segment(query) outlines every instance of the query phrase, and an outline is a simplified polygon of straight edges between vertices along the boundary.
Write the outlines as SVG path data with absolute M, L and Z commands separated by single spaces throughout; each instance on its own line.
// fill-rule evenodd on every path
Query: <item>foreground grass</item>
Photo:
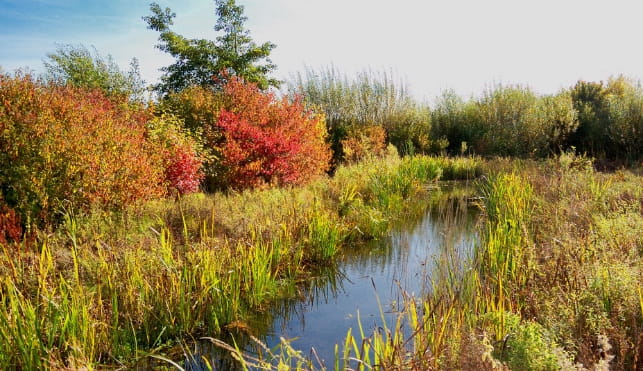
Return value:
M 2 246 L 0 257 L 0 369 L 78 368 L 105 365 L 129 365 L 179 339 L 192 336 L 220 334 L 228 329 L 241 326 L 247 313 L 267 305 L 275 297 L 292 295 L 299 280 L 304 279 L 311 269 L 328 264 L 346 243 L 380 237 L 386 233 L 394 221 L 413 211 L 410 201 L 426 190 L 425 185 L 441 178 L 471 178 L 480 174 L 480 161 L 476 159 L 400 158 L 393 153 L 383 159 L 373 159 L 351 167 L 339 168 L 332 179 L 324 179 L 301 188 L 264 190 L 230 194 L 194 195 L 175 201 L 160 200 L 123 214 L 106 215 L 98 212 L 90 215 L 75 215 L 72 209 L 64 210 L 64 224 L 51 234 L 42 233 L 29 243 Z

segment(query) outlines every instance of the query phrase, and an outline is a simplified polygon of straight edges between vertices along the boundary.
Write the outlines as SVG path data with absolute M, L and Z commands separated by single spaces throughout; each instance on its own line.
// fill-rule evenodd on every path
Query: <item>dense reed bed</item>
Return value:
M 246 191 L 239 193 L 197 194 L 174 200 L 154 201 L 122 213 L 107 214 L 103 213 L 79 214 L 72 210 L 65 210 L 61 227 L 52 233 L 41 232 L 29 241 L 2 246 L 0 269 L 3 278 L 0 288 L 0 368 L 21 368 L 25 369 L 97 367 L 107 365 L 128 367 L 147 355 L 160 353 L 177 340 L 205 335 L 218 336 L 231 329 L 243 326 L 247 313 L 269 305 L 271 299 L 294 294 L 298 280 L 304 279 L 313 268 L 330 264 L 335 254 L 350 243 L 384 236 L 395 220 L 414 211 L 411 201 L 428 191 L 425 185 L 442 178 L 475 177 L 481 173 L 481 161 L 474 158 L 448 159 L 427 157 L 399 158 L 392 149 L 387 157 L 368 160 L 354 166 L 338 168 L 334 177 L 316 182 L 304 187 Z

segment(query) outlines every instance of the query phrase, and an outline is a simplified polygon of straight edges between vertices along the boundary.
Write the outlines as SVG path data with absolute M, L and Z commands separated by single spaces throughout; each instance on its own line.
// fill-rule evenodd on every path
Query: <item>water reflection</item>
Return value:
M 411 221 L 393 232 L 390 238 L 364 246 L 346 249 L 338 265 L 341 276 L 336 284 L 321 290 L 324 295 L 314 295 L 305 302 L 298 304 L 294 315 L 277 317 L 266 339 L 268 346 L 278 344 L 280 337 L 293 339 L 292 346 L 305 352 L 314 348 L 318 356 L 329 366 L 334 359 L 334 346 L 343 342 L 348 328 L 358 329 L 357 318 L 358 312 L 364 330 L 369 333 L 382 325 L 382 316 L 392 328 L 396 312 L 402 307 L 405 295 L 421 296 L 431 291 L 431 281 L 438 275 L 455 274 L 465 268 L 461 265 L 472 251 L 477 237 L 475 226 L 477 221 L 477 211 L 469 206 L 465 200 L 448 198 L 440 205 L 432 205 L 423 218 Z

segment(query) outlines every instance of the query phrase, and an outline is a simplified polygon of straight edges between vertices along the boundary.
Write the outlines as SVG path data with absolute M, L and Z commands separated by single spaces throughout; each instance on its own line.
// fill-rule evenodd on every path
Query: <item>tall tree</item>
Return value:
M 148 28 L 160 32 L 158 48 L 172 55 L 176 60 L 172 65 L 162 68 L 164 74 L 155 89 L 163 95 L 181 90 L 192 85 L 198 85 L 220 90 L 230 76 L 238 76 L 247 81 L 255 83 L 262 89 L 279 85 L 279 81 L 268 77 L 268 74 L 277 67 L 269 59 L 270 53 L 276 46 L 268 41 L 258 46 L 250 36 L 250 32 L 243 27 L 247 19 L 243 14 L 244 7 L 236 4 L 235 0 L 215 0 L 217 21 L 213 30 L 223 33 L 213 41 L 204 39 L 188 39 L 174 32 L 170 28 L 176 15 L 168 8 L 162 9 L 156 2 L 149 5 L 153 15 L 142 17 L 148 24 Z

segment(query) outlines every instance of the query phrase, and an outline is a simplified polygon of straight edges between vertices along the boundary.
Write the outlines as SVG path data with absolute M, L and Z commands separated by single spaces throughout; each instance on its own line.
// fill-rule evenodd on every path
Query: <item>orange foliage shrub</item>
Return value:
M 246 83 L 237 78 L 232 78 L 225 87 L 221 97 L 222 106 L 215 125 L 221 132 L 219 143 L 212 143 L 221 155 L 221 161 L 224 168 L 227 184 L 236 188 L 276 184 L 300 184 L 328 170 L 331 156 L 330 150 L 326 142 L 326 128 L 323 117 L 306 111 L 300 98 L 291 103 L 287 98 L 277 99 L 274 94 L 260 91 L 255 84 Z
M 9 208 L 0 197 L 0 245 L 5 245 L 9 242 L 14 241 L 19 241 L 22 235 L 22 230 L 20 218 L 13 209 Z
M 344 160 L 351 163 L 357 162 L 369 156 L 379 156 L 383 155 L 386 147 L 386 132 L 383 127 L 376 125 L 362 127 L 350 131 L 347 138 L 341 141 Z
M 0 74 L 0 187 L 5 201 L 23 216 L 33 220 L 51 220 L 61 201 L 68 200 L 75 208 L 86 209 L 93 206 L 117 209 L 136 201 L 164 195 L 165 189 L 163 182 L 164 171 L 162 154 L 158 147 L 148 140 L 145 122 L 150 118 L 147 113 L 122 101 L 109 100 L 99 90 L 89 91 L 77 88 L 47 85 L 33 80 L 30 76 Z

